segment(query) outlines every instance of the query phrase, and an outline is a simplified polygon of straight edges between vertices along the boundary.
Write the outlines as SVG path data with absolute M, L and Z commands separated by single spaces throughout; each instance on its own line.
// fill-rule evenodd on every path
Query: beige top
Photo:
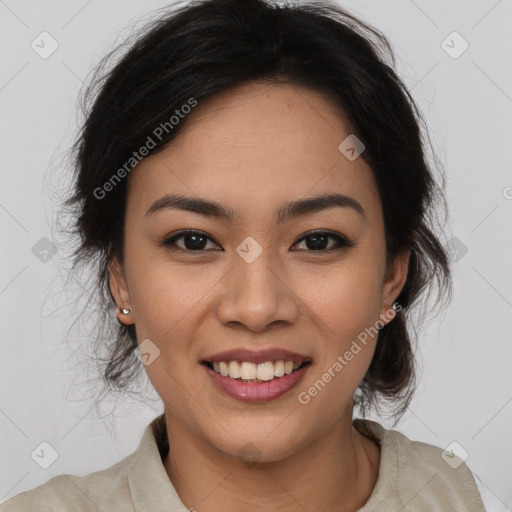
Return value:
M 187 508 L 180 499 L 166 472 L 162 461 L 169 450 L 164 413 L 156 418 L 147 426 L 137 449 L 119 462 L 107 468 L 81 477 L 64 474 L 53 477 L 46 483 L 15 496 L 0 505 L 0 512 L 177 512 L 187 512 Z M 459 458 L 450 458 L 448 463 L 441 457 L 442 449 L 435 446 L 410 440 L 399 432 L 386 429 L 376 422 L 355 418 L 353 425 L 361 433 L 376 440 L 382 448 L 378 479 L 369 500 L 358 512 L 486 512 L 472 474 L 466 465 Z

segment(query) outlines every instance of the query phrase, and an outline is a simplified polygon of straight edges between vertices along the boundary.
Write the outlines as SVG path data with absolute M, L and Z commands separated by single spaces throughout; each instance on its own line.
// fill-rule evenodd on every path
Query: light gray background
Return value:
M 453 301 L 445 315 L 420 333 L 421 382 L 409 412 L 397 428 L 410 438 L 445 447 L 455 440 L 470 454 L 466 462 L 477 477 L 490 511 L 512 510 L 512 383 L 510 365 L 512 358 L 512 277 L 511 264 L 512 177 L 508 154 L 511 143 L 512 78 L 510 68 L 512 2 L 508 1 L 373 0 L 342 2 L 345 7 L 383 31 L 391 40 L 398 58 L 398 69 L 426 116 L 436 148 L 447 170 L 451 233 L 468 249 L 456 266 Z M 79 382 L 88 381 L 80 368 L 69 368 L 63 338 L 76 313 L 63 306 L 74 297 L 65 297 L 59 302 L 48 299 L 48 289 L 57 290 L 63 254 L 59 253 L 44 264 L 31 250 L 42 237 L 52 238 L 51 226 L 55 208 L 46 191 L 46 174 L 59 164 L 76 131 L 78 89 L 99 58 L 155 8 L 169 4 L 163 1 L 47 1 L 0 0 L 0 103 L 2 118 L 0 137 L 0 224 L 2 237 L 0 259 L 0 304 L 2 335 L 0 424 L 1 432 L 0 502 L 62 473 L 81 475 L 109 466 L 135 450 L 145 425 L 162 410 L 154 394 L 147 404 L 127 401 L 127 407 L 115 419 L 116 432 L 95 415 L 94 403 L 72 394 Z M 60 46 L 48 59 L 42 59 L 30 46 L 43 30 L 49 32 Z M 45 440 L 57 450 L 59 457 L 48 469 L 41 469 L 30 455 Z M 456 59 L 448 55 L 440 44 L 455 30 L 470 44 L 467 50 Z M 457 50 L 461 43 L 447 41 Z

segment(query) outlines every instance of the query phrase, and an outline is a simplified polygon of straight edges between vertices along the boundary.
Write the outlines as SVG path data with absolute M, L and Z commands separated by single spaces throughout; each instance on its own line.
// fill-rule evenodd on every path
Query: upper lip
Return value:
M 205 358 L 204 361 L 209 362 L 234 361 L 245 361 L 257 364 L 269 361 L 278 361 L 278 360 L 299 362 L 310 361 L 310 360 L 307 356 L 284 349 L 274 348 L 270 348 L 262 350 L 256 351 L 246 349 L 234 349 L 216 353 Z

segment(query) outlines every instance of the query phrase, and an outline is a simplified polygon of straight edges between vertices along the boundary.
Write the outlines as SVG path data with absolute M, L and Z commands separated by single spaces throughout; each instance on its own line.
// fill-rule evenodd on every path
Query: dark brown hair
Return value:
M 80 241 L 72 254 L 73 270 L 83 264 L 93 269 L 95 278 L 93 285 L 98 307 L 92 330 L 104 382 L 111 391 L 127 391 L 142 367 L 132 353 L 137 344 L 135 326 L 122 325 L 115 319 L 115 306 L 109 286 L 108 262 L 114 257 L 123 262 L 123 235 L 127 179 L 118 180 L 105 199 L 99 199 L 97 192 L 162 123 L 166 122 L 193 97 L 198 102 L 239 85 L 257 80 L 301 85 L 325 94 L 345 115 L 351 130 L 366 145 L 362 157 L 374 172 L 381 198 L 385 225 L 386 255 L 389 264 L 403 250 L 411 250 L 407 281 L 397 300 L 401 308 L 395 319 L 380 330 L 374 357 L 361 385 L 357 402 L 364 414 L 367 407 L 391 403 L 394 417 L 399 418 L 409 405 L 415 386 L 415 359 L 410 331 L 415 329 L 411 314 L 412 305 L 426 304 L 426 293 L 436 289 L 438 299 L 451 296 L 451 276 L 447 254 L 434 230 L 438 206 L 446 206 L 442 187 L 437 183 L 428 162 L 428 151 L 431 146 L 426 125 L 414 101 L 395 71 L 395 58 L 385 35 L 329 1 L 279 3 L 268 0 L 201 0 L 159 10 L 156 17 L 129 41 L 115 49 L 99 63 L 82 98 L 85 121 L 73 147 L 72 156 L 75 169 L 73 191 L 61 206 L 72 218 L 71 234 Z M 186 123 L 186 118 L 163 134 L 149 154 L 158 152 L 177 135 Z M 124 55 L 107 71 L 107 65 L 119 51 L 128 48 Z

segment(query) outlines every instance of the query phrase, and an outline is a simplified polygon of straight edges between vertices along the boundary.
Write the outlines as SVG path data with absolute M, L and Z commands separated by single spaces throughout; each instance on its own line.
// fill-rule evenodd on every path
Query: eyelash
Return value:
M 349 240 L 345 237 L 335 232 L 327 230 L 318 230 L 305 233 L 294 245 L 295 245 L 310 237 L 323 235 L 335 240 L 337 244 L 329 249 L 311 250 L 305 249 L 299 251 L 303 251 L 315 254 L 323 253 L 323 254 L 355 246 L 355 243 Z M 207 252 L 209 251 L 204 249 L 194 250 L 184 249 L 176 246 L 176 241 L 187 235 L 199 235 L 206 238 L 215 243 L 206 233 L 194 230 L 184 230 L 164 240 L 161 245 L 173 251 L 179 251 L 197 254 L 201 252 Z

